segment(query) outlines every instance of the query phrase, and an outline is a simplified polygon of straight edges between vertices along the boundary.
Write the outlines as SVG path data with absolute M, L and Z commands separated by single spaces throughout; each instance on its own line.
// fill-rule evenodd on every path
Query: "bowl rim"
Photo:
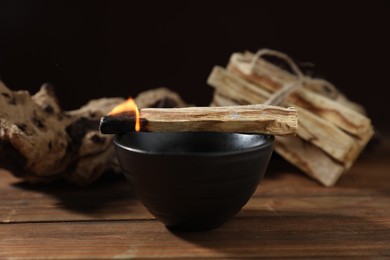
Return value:
M 274 142 L 275 137 L 272 135 L 261 134 L 239 133 L 233 133 L 235 134 L 258 135 L 266 136 L 265 142 L 259 145 L 248 148 L 237 150 L 230 151 L 212 152 L 206 152 L 190 153 L 186 152 L 176 153 L 163 153 L 159 152 L 147 151 L 141 149 L 137 149 L 126 146 L 120 143 L 118 139 L 120 135 L 121 136 L 126 135 L 126 134 L 119 135 L 115 135 L 113 139 L 113 143 L 117 146 L 123 149 L 134 153 L 146 155 L 157 156 L 179 156 L 186 157 L 184 156 L 211 157 L 234 155 L 248 153 L 259 150 L 263 149 L 268 146 L 272 146 Z M 182 133 L 184 132 L 179 132 Z M 133 134 L 135 133 L 130 133 Z

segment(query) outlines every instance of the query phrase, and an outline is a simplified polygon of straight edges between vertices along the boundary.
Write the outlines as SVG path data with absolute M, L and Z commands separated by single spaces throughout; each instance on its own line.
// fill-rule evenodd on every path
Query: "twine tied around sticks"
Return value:
M 269 105 L 278 105 L 285 101 L 291 94 L 299 88 L 304 86 L 308 87 L 316 92 L 323 92 L 324 88 L 330 98 L 337 98 L 340 94 L 333 84 L 325 80 L 321 79 L 315 79 L 305 75 L 299 68 L 295 62 L 286 54 L 275 50 L 267 49 L 262 49 L 257 51 L 252 60 L 250 64 L 250 73 L 254 73 L 255 67 L 258 60 L 263 56 L 267 55 L 276 57 L 282 60 L 288 64 L 291 68 L 294 74 L 297 76 L 297 80 L 286 84 L 278 91 L 273 94 L 269 98 L 264 104 Z

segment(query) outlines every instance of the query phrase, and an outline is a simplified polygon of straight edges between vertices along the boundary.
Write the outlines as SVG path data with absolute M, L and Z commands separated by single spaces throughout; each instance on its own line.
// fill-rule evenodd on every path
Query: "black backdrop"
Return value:
M 255 51 L 259 48 L 266 47 L 284 51 L 300 61 L 310 61 L 316 64 L 315 75 L 327 78 L 354 100 L 366 106 L 371 117 L 378 126 L 386 128 L 390 108 L 388 95 L 390 86 L 389 79 L 389 4 L 383 1 L 230 1 L 139 1 L 44 1 L 0 0 L 0 78 L 12 89 L 27 89 L 34 93 L 44 81 L 53 83 L 62 105 L 66 110 L 76 108 L 90 99 L 106 96 L 134 96 L 143 90 L 160 86 L 167 86 L 177 91 L 188 101 L 198 105 L 207 105 L 212 95 L 212 89 L 206 85 L 207 76 L 214 65 L 226 65 L 231 52 L 248 50 Z

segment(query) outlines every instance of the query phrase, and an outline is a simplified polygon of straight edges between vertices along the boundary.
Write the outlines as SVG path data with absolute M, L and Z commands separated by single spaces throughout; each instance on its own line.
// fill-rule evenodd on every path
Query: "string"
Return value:
M 336 88 L 332 84 L 325 80 L 319 79 L 314 79 L 305 75 L 304 74 L 293 60 L 286 54 L 275 50 L 267 49 L 261 49 L 254 55 L 250 65 L 250 72 L 254 73 L 257 61 L 263 56 L 267 55 L 276 57 L 282 60 L 287 63 L 290 67 L 293 73 L 297 76 L 297 80 L 286 84 L 279 90 L 269 97 L 269 99 L 263 104 L 270 105 L 278 105 L 282 103 L 295 91 L 300 88 L 304 86 L 308 87 L 317 92 L 325 90 L 330 98 L 336 98 L 339 94 Z

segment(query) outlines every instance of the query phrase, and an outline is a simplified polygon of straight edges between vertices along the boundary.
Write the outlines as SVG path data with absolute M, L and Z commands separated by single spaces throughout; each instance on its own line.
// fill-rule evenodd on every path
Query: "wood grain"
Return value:
M 2 242 L 2 249 L 0 256 L 4 257 L 13 255 L 19 258 L 30 258 L 34 256 L 53 258 L 73 258 L 77 259 L 138 258 L 225 258 L 296 257 L 308 257 L 321 256 L 325 257 L 340 256 L 384 256 L 390 254 L 390 250 L 386 241 L 389 237 L 388 229 L 383 227 L 385 223 L 373 223 L 353 216 L 321 215 L 312 216 L 305 214 L 290 215 L 281 211 L 278 216 L 259 216 L 251 218 L 235 218 L 223 228 L 207 233 L 172 233 L 168 231 L 155 220 L 134 222 L 124 221 L 108 222 L 44 223 L 37 225 L 26 224 L 8 225 L 0 229 L 0 237 L 7 236 Z
M 217 107 L 196 107 L 174 108 L 145 108 L 140 110 L 140 131 L 153 132 L 210 132 L 229 132 L 252 133 L 275 135 L 296 135 L 298 124 L 297 110 L 293 107 L 287 108 L 277 106 L 257 105 L 237 105 L 239 106 Z M 100 125 L 100 131 L 104 134 L 116 134 L 126 132 L 135 131 L 135 122 L 136 118 L 133 112 L 126 112 L 118 114 L 105 116 L 101 118 Z
M 92 186 L 82 189 L 60 182 L 49 186 L 40 185 L 36 186 L 22 182 L 4 171 L 0 172 L 0 259 L 39 259 L 48 258 L 53 259 L 162 258 L 235 259 L 256 258 L 285 258 L 342 257 L 385 258 L 390 256 L 390 206 L 389 174 L 390 139 L 386 139 L 385 146 L 374 152 L 367 153 L 354 165 L 349 173 L 343 176 L 335 187 L 324 188 L 306 177 L 279 158 L 273 158 L 265 178 L 251 199 L 238 215 L 219 229 L 210 232 L 188 233 L 174 233 L 169 231 L 143 208 L 134 196 L 129 185 L 120 177 L 107 177 Z

